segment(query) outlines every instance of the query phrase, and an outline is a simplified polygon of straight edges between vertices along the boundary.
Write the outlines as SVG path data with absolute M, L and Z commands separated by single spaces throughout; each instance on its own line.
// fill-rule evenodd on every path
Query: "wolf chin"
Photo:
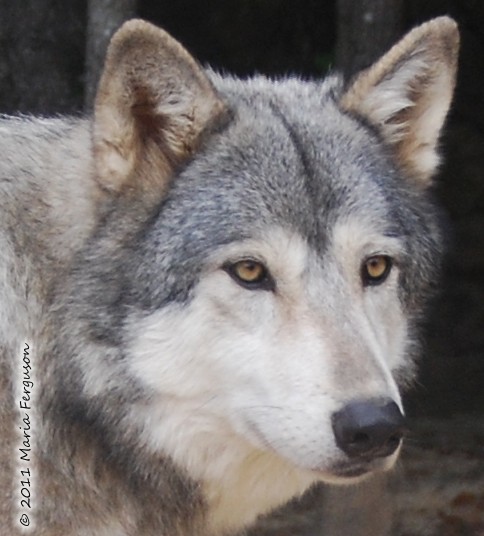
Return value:
M 18 485 L 22 374 L 22 347 L 29 342 L 32 389 L 31 408 L 31 529 L 36 536 L 216 536 L 233 534 L 318 481 L 347 485 L 394 466 L 405 429 L 400 392 L 412 381 L 420 320 L 437 278 L 442 239 L 430 189 L 438 163 L 437 142 L 453 94 L 459 33 L 453 20 L 442 16 L 415 29 L 372 66 L 346 85 L 337 75 L 321 81 L 256 77 L 244 81 L 202 69 L 180 44 L 162 30 L 140 20 L 129 21 L 115 34 L 109 48 L 92 118 L 3 118 L 0 123 L 0 250 L 1 526 L 11 535 L 20 533 Z

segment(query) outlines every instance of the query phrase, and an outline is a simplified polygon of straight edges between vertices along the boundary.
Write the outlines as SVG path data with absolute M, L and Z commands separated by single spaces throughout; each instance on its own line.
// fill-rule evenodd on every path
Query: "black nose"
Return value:
M 360 457 L 371 459 L 388 456 L 395 452 L 400 444 L 405 431 L 404 418 L 397 404 L 391 400 L 379 398 L 362 401 L 353 401 L 332 416 L 332 424 L 337 446 L 349 456 L 353 458 Z

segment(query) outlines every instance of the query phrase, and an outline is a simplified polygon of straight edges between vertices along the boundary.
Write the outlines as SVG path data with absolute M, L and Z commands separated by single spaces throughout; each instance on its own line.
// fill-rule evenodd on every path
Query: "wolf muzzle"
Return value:
M 373 399 L 351 402 L 333 415 L 332 424 L 337 446 L 350 458 L 363 458 L 368 461 L 378 458 L 389 456 L 395 452 L 400 445 L 405 431 L 405 419 L 396 403 L 390 399 Z

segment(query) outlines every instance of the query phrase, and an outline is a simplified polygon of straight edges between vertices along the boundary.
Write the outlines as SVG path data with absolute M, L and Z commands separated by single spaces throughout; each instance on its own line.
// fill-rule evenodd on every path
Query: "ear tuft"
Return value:
M 124 24 L 113 37 L 109 46 L 95 104 L 93 141 L 97 176 L 103 188 L 116 193 L 124 189 L 152 188 L 163 189 L 176 168 L 196 151 L 204 134 L 225 114 L 226 108 L 203 70 L 182 46 L 164 31 L 142 20 L 133 20 Z
M 448 17 L 440 17 L 420 26 L 409 33 L 375 64 L 358 75 L 341 98 L 340 104 L 344 110 L 366 119 L 377 128 L 384 140 L 392 149 L 396 162 L 408 177 L 426 185 L 436 170 L 439 160 L 437 149 L 439 135 L 450 105 L 455 84 L 459 43 L 459 35 L 456 23 Z

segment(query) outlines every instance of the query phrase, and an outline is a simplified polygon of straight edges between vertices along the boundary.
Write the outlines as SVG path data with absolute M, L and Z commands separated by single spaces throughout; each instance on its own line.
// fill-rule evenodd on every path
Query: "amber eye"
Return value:
M 227 264 L 223 267 L 231 277 L 238 283 L 245 288 L 254 289 L 273 290 L 275 285 L 273 280 L 264 264 L 251 259 L 244 259 L 231 264 Z
M 243 260 L 235 263 L 233 267 L 234 273 L 237 277 L 245 282 L 250 283 L 254 283 L 259 282 L 265 277 L 266 273 L 266 269 L 261 263 L 250 260 Z
M 377 285 L 385 281 L 389 274 L 392 266 L 392 259 L 385 255 L 374 255 L 365 260 L 362 266 L 362 279 L 364 285 Z

